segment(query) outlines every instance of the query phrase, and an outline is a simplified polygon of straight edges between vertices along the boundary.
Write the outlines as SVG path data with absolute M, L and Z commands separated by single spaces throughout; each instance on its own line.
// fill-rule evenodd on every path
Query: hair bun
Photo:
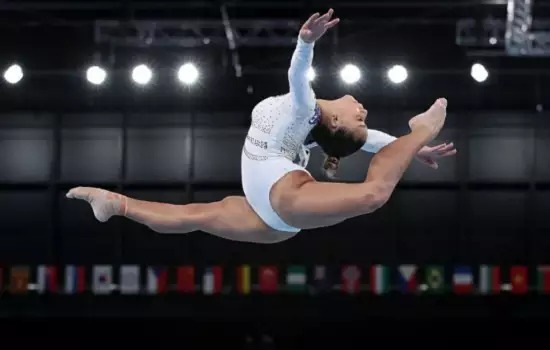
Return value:
M 327 155 L 323 164 L 322 169 L 326 177 L 333 179 L 334 179 L 339 166 L 340 158 L 341 157 L 329 156 Z

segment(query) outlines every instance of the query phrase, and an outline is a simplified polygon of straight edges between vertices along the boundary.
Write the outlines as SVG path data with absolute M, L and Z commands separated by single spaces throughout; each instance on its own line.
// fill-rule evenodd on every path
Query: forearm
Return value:
M 304 103 L 313 101 L 313 96 L 307 75 L 308 72 L 312 65 L 313 55 L 314 43 L 308 43 L 304 41 L 299 37 L 298 38 L 297 44 L 293 54 L 288 72 L 289 88 L 294 100 L 298 103 Z
M 395 141 L 398 138 L 391 135 L 378 130 L 373 129 L 369 129 L 367 138 L 365 144 L 361 148 L 364 152 L 376 153 L 386 146 Z

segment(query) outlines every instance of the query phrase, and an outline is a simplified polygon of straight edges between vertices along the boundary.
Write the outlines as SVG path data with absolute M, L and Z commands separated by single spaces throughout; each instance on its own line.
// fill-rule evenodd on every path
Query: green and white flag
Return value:
M 307 279 L 306 274 L 306 270 L 304 266 L 295 265 L 291 266 L 287 269 L 287 287 L 288 291 L 295 292 L 302 292 L 306 290 L 306 285 Z
M 390 283 L 390 276 L 388 267 L 381 265 L 372 265 L 370 272 L 370 279 L 371 291 L 375 294 L 379 294 L 377 295 L 383 294 L 389 291 Z

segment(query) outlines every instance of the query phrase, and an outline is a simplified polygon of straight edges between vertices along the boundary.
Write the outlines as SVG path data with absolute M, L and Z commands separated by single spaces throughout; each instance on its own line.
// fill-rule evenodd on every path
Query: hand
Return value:
M 316 13 L 309 18 L 303 25 L 300 30 L 299 35 L 302 40 L 308 43 L 311 43 L 317 40 L 329 29 L 333 27 L 338 23 L 339 23 L 339 19 L 337 18 L 331 21 L 330 20 L 334 11 L 331 8 L 327 13 L 320 17 L 320 13 Z
M 416 159 L 434 169 L 438 169 L 438 164 L 436 159 L 455 155 L 457 152 L 452 142 L 448 144 L 444 143 L 433 147 L 424 146 L 416 155 Z

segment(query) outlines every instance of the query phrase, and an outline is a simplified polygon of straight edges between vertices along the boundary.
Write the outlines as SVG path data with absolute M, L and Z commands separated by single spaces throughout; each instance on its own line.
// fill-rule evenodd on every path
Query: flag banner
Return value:
M 341 273 L 342 281 L 342 286 L 341 290 L 348 294 L 356 294 L 360 292 L 360 288 L 361 286 L 360 282 L 361 276 L 361 270 L 358 266 L 354 265 L 346 265 L 342 267 Z
M 222 279 L 222 268 L 218 266 L 214 266 L 212 267 L 208 267 L 204 270 L 203 277 L 203 293 L 207 295 L 218 294 L 222 292 L 222 286 L 223 288 Z
M 311 290 L 313 294 L 318 294 L 331 292 L 333 287 L 332 282 L 334 280 L 334 276 L 332 274 L 333 271 L 328 266 L 320 265 L 316 265 L 313 269 L 313 277 L 311 286 Z
M 97 265 L 93 267 L 93 272 L 92 289 L 94 294 L 102 295 L 111 293 L 113 288 L 112 270 L 112 266 L 108 265 Z
M 57 290 L 58 284 L 57 280 L 58 278 L 57 269 L 55 266 L 51 266 L 39 265 L 37 269 L 36 287 L 37 293 L 42 294 L 47 291 L 51 293 L 57 293 L 58 289 Z
M 472 293 L 474 285 L 473 280 L 474 280 L 473 273 L 471 267 L 467 266 L 456 266 L 454 270 L 453 277 L 453 292 L 456 294 L 468 294 Z
M 148 294 L 162 294 L 167 292 L 168 288 L 168 271 L 166 267 L 151 267 L 151 266 L 147 268 L 147 285 L 146 289 Z
M 277 266 L 260 266 L 258 270 L 259 276 L 259 291 L 264 294 L 269 294 L 276 293 L 278 290 L 279 279 L 278 270 Z
M 418 290 L 417 271 L 418 269 L 416 265 L 401 265 L 398 267 L 399 275 L 398 284 L 402 293 L 416 293 Z
M 550 293 L 550 265 L 542 265 L 537 267 L 537 289 L 540 293 L 545 294 L 546 294 Z
M 136 265 L 124 265 L 120 267 L 120 274 L 119 279 L 120 281 L 119 286 L 119 290 L 120 294 L 139 294 L 140 290 L 140 267 Z
M 381 265 L 373 265 L 370 269 L 370 284 L 372 293 L 379 295 L 383 294 L 388 292 L 390 288 L 390 277 L 389 268 L 385 266 Z
M 287 272 L 287 291 L 292 292 L 305 292 L 307 289 L 307 275 L 305 266 L 294 265 L 288 267 Z
M 16 295 L 21 294 L 25 294 L 28 292 L 28 288 L 30 276 L 30 269 L 26 266 L 15 266 L 11 268 L 10 285 L 10 293 Z
M 181 293 L 194 293 L 196 288 L 195 274 L 195 270 L 193 266 L 179 266 L 177 270 L 177 291 Z
M 511 293 L 514 294 L 524 294 L 528 292 L 528 270 L 526 266 L 511 266 L 510 271 Z
M 82 266 L 69 265 L 65 267 L 65 294 L 74 294 L 81 293 L 85 292 L 86 288 L 85 272 L 85 268 Z
M 481 265 L 479 271 L 479 282 L 478 293 L 483 295 L 490 294 L 499 294 L 501 290 L 501 274 L 499 266 Z
M 242 265 L 236 268 L 236 289 L 239 294 L 249 294 L 251 289 L 251 270 L 249 265 Z
M 430 293 L 438 294 L 443 292 L 445 287 L 445 281 L 444 270 L 443 266 L 437 265 L 433 265 L 429 266 L 426 266 L 425 271 L 425 282 L 427 286 L 427 292 Z

